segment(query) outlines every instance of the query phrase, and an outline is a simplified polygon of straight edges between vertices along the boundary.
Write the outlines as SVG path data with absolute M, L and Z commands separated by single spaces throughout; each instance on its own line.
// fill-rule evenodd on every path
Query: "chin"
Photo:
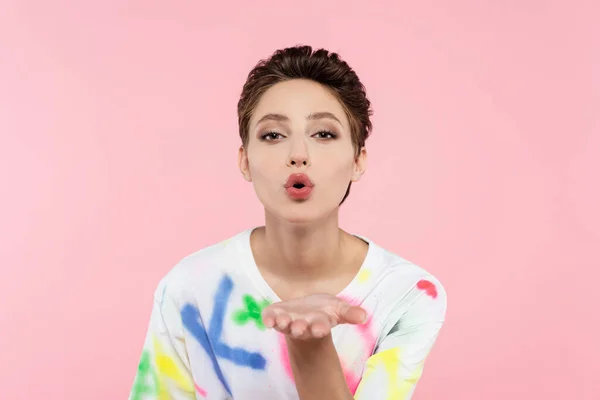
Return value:
M 307 201 L 290 203 L 283 205 L 279 205 L 276 207 L 270 208 L 270 213 L 278 217 L 277 218 L 292 224 L 301 226 L 304 225 L 309 225 L 321 221 L 323 221 L 330 217 L 337 207 L 326 207 L 323 205 L 318 205 L 308 200 Z

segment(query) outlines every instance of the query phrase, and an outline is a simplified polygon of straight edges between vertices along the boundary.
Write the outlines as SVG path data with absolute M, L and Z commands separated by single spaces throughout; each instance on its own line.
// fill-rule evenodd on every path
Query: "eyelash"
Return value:
M 269 131 L 260 136 L 260 139 L 264 141 L 270 141 L 277 140 L 272 137 L 274 136 L 278 136 L 276 135 L 283 136 L 277 132 L 273 131 Z M 333 132 L 326 130 L 321 130 L 315 133 L 315 135 L 317 135 L 324 134 L 329 136 L 325 138 L 318 138 L 321 139 L 328 140 L 332 140 L 337 138 L 337 134 Z M 267 138 L 270 137 L 272 138 Z
M 333 132 L 326 130 L 320 130 L 314 135 L 321 134 L 325 134 L 329 136 L 330 137 L 324 138 L 319 138 L 322 139 L 332 140 L 337 138 L 337 134 Z
M 277 132 L 271 131 L 270 131 L 261 135 L 260 138 L 263 141 L 272 141 L 277 139 L 278 138 L 273 138 L 273 136 L 283 136 Z

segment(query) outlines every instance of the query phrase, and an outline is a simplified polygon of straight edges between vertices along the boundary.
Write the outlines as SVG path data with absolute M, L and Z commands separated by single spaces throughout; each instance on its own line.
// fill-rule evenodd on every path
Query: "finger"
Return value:
M 361 307 L 357 306 L 353 306 L 346 303 L 347 304 L 341 307 L 340 314 L 340 323 L 355 324 L 362 324 L 366 322 L 367 318 L 367 312 Z
M 292 321 L 290 315 L 284 312 L 280 312 L 276 317 L 275 328 L 279 331 L 283 333 L 288 334 L 290 330 L 290 325 Z
M 308 326 L 308 322 L 306 320 L 302 319 L 298 319 L 298 320 L 293 321 L 290 326 L 290 330 L 291 334 L 294 338 L 302 338 L 306 334 Z
M 316 318 L 311 322 L 310 327 L 310 332 L 314 338 L 323 338 L 331 332 L 332 325 L 327 318 Z
M 276 319 L 278 315 L 283 311 L 278 308 L 279 307 L 268 307 L 263 310 L 262 315 L 263 324 L 268 328 L 274 328 L 276 324 Z

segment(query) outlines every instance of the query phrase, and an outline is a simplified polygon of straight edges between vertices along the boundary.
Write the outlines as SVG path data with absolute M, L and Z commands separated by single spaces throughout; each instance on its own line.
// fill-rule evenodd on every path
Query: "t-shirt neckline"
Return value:
M 242 256 L 242 263 L 245 271 L 260 294 L 271 303 L 282 301 L 267 282 L 261 273 L 256 263 L 252 250 L 250 241 L 251 233 L 258 227 L 254 227 L 246 230 L 241 233 L 237 242 L 238 248 Z M 359 282 L 361 274 L 368 270 L 372 270 L 378 264 L 377 261 L 380 255 L 380 250 L 378 246 L 370 240 L 364 236 L 355 234 L 355 236 L 366 242 L 368 245 L 367 253 L 357 273 L 353 278 L 336 296 L 351 301 L 360 303 L 364 293 L 360 289 L 365 286 Z

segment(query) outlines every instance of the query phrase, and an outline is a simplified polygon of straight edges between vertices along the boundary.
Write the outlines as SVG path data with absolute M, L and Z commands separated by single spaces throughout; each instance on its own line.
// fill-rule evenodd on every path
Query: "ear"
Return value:
M 367 155 L 366 148 L 362 147 L 354 162 L 354 169 L 352 175 L 351 182 L 357 182 L 361 178 L 365 171 L 367 166 Z
M 245 180 L 249 182 L 253 182 L 252 181 L 250 174 L 248 159 L 247 151 L 243 145 L 239 147 L 238 156 L 238 164 L 240 171 L 242 174 Z

